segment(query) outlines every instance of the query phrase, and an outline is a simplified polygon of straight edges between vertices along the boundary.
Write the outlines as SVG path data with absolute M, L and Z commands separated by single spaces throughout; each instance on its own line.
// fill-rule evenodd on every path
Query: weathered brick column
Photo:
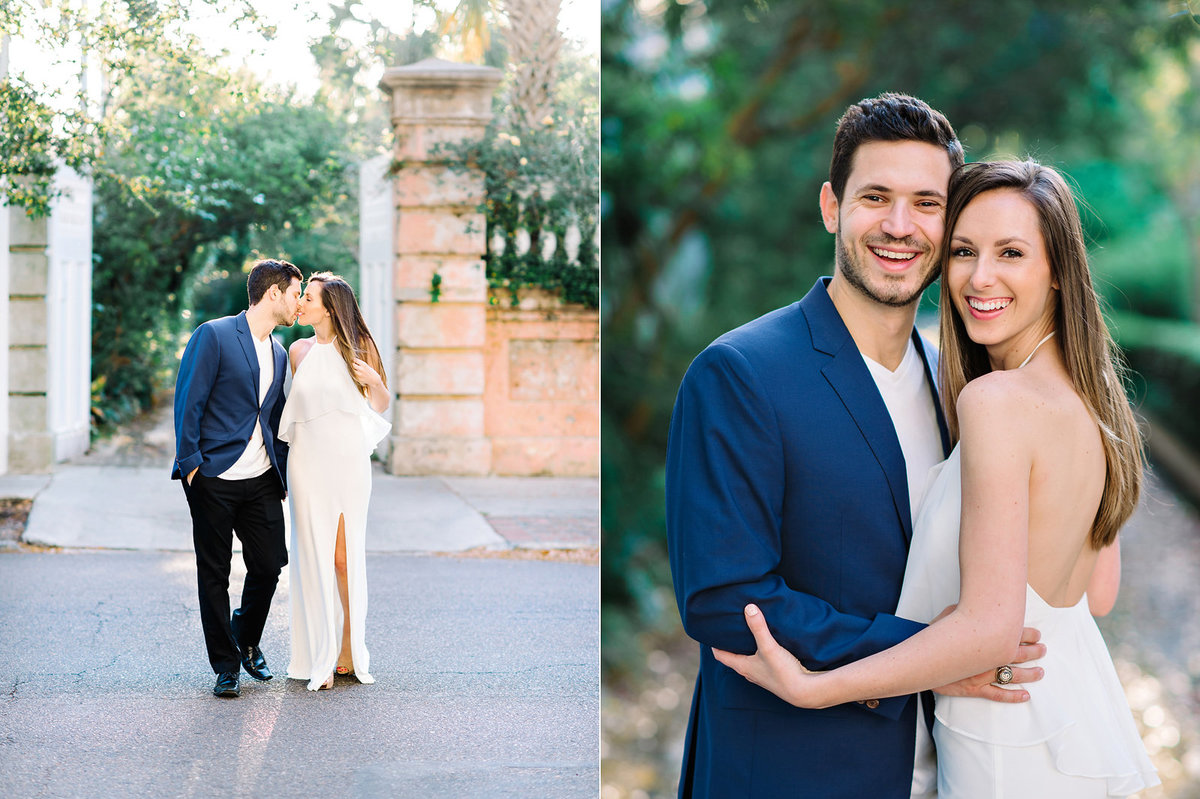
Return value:
M 50 471 L 54 462 L 53 441 L 49 423 L 48 404 L 49 361 L 47 333 L 49 317 L 47 299 L 49 266 L 47 252 L 47 219 L 30 219 L 20 208 L 0 208 L 9 218 L 9 246 L 8 324 L 8 473 L 34 473 Z
M 492 97 L 502 73 L 497 69 L 430 59 L 385 71 L 380 87 L 390 93 L 397 168 L 394 186 L 396 208 L 394 285 L 396 305 L 394 350 L 395 358 L 391 371 L 396 395 L 388 470 L 396 474 L 487 474 L 491 468 L 491 443 L 486 436 L 484 411 L 487 284 L 482 258 L 486 250 L 486 219 L 479 210 L 485 191 L 483 174 L 447 164 L 437 146 L 481 138 L 490 119 Z M 436 274 L 440 293 L 435 303 L 432 292 Z

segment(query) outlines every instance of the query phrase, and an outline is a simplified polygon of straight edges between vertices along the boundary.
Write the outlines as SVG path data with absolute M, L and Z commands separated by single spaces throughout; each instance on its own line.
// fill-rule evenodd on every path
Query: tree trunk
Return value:
M 516 121 L 528 127 L 540 126 L 546 118 L 552 115 L 553 86 L 562 40 L 558 27 L 558 17 L 562 0 L 508 0 L 502 5 L 509 23 L 509 54 L 513 77 L 512 100 Z

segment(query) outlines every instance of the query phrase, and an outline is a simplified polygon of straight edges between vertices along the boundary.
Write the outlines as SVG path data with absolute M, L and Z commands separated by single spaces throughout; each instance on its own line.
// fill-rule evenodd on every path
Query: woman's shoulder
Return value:
M 959 409 L 979 407 L 984 408 L 1011 403 L 1017 401 L 1032 389 L 1021 370 L 1000 370 L 990 372 L 975 378 L 964 386 L 957 399 Z
M 1035 421 L 1051 422 L 1065 414 L 1074 414 L 1080 407 L 1080 401 L 1066 374 L 1042 373 L 1029 368 L 994 371 L 977 377 L 964 387 L 958 396 L 956 407 L 963 424 L 972 423 L 1011 428 L 1015 424 L 1026 428 Z
M 289 347 L 289 352 L 306 352 L 315 343 L 316 339 L 315 335 L 310 337 L 295 340 Z
M 310 350 L 316 340 L 315 336 L 307 338 L 295 340 L 289 347 L 289 358 L 292 363 L 294 368 L 300 363 Z

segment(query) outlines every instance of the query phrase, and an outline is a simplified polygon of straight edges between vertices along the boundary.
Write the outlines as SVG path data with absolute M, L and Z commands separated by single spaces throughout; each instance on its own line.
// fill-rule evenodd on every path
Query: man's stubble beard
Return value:
M 836 266 L 848 283 L 865 296 L 877 303 L 891 307 L 904 307 L 918 301 L 925 289 L 937 279 L 939 270 L 931 268 L 916 291 L 902 295 L 883 295 L 866 281 L 867 269 L 851 253 L 846 247 L 840 231 L 835 234 L 835 258 Z M 927 257 L 924 253 L 917 257 Z
M 295 324 L 296 316 L 295 312 L 289 313 L 285 304 L 275 310 L 275 325 L 290 327 Z

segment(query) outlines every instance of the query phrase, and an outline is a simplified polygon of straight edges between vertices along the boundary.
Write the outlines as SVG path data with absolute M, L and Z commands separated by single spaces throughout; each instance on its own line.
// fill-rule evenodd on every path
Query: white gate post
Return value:
M 47 351 L 49 371 L 47 389 L 49 431 L 53 439 L 53 458 L 56 463 L 83 454 L 89 446 L 90 426 L 92 227 L 92 187 L 89 181 L 68 168 L 60 168 L 54 180 L 65 193 L 54 201 L 48 228 Z
M 392 395 L 392 402 L 384 415 L 390 420 L 394 418 L 398 378 L 396 373 L 397 353 L 395 344 L 394 317 L 393 264 L 395 259 L 394 226 L 395 204 L 392 181 L 388 173 L 392 159 L 391 154 L 384 154 L 360 163 L 359 204 L 359 229 L 360 305 L 366 322 L 376 341 Z M 389 436 L 379 443 L 376 451 L 386 464 L 391 442 Z

